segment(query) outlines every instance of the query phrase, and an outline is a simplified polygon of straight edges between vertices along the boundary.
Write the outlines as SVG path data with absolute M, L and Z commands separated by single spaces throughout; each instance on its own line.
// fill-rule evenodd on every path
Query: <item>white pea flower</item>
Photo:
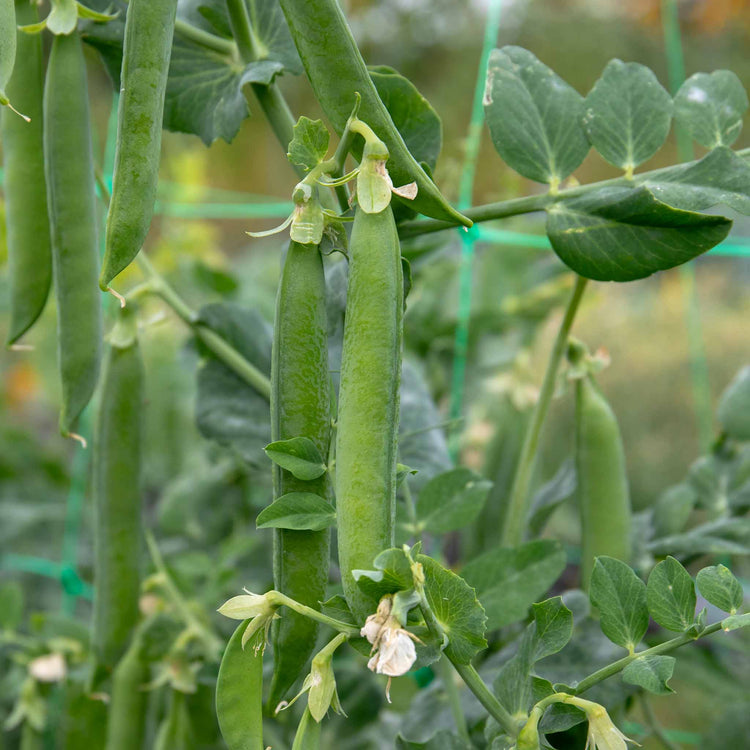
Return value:
M 587 741 L 585 750 L 627 750 L 627 742 L 638 744 L 633 740 L 625 736 L 614 724 L 603 706 L 591 703 L 591 707 L 585 708 L 589 723 Z
M 67 673 L 65 660 L 62 654 L 58 653 L 52 653 L 47 655 L 41 656 L 36 658 L 29 663 L 29 672 L 37 681 L 48 683 L 60 682 L 65 678 Z
M 368 667 L 371 671 L 391 677 L 404 675 L 416 661 L 416 652 L 414 642 L 415 636 L 401 628 L 386 627 L 380 638 L 378 650 L 371 658 L 368 663 Z

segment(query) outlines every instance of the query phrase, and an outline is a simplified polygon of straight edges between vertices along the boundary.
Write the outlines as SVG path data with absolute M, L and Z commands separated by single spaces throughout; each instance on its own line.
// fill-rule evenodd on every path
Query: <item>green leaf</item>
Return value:
M 334 618 L 351 625 L 358 625 L 358 624 L 347 603 L 345 598 L 341 595 L 336 595 L 321 604 L 321 611 L 327 615 Z
M 721 621 L 721 627 L 725 632 L 729 632 L 746 627 L 750 626 L 750 613 L 746 613 L 739 615 L 733 615 Z
M 742 128 L 742 118 L 748 107 L 748 98 L 740 79 L 732 71 L 720 70 L 709 74 L 699 73 L 692 76 L 683 83 L 676 95 L 674 101 L 676 122 L 688 130 L 697 142 L 709 149 L 724 145 L 729 146 L 737 139 Z
M 690 484 L 683 482 L 667 489 L 658 498 L 653 508 L 653 523 L 654 533 L 657 537 L 680 532 L 686 525 L 696 503 L 696 493 Z
M 399 750 L 470 750 L 472 746 L 447 729 L 443 729 L 438 731 L 427 740 L 423 742 L 407 740 L 399 734 L 396 739 L 396 743 L 395 747 Z
M 563 649 L 572 637 L 573 627 L 573 617 L 571 611 L 562 603 L 562 598 L 558 596 L 532 605 L 535 629 L 535 645 L 533 659 L 534 663 Z
M 272 0 L 247 0 L 249 15 L 259 60 L 274 60 L 282 63 L 285 70 L 294 75 L 300 75 L 303 71 L 302 65 L 279 3 Z
M 750 441 L 750 365 L 746 365 L 739 372 L 722 394 L 718 408 L 717 417 L 723 429 L 734 439 L 742 441 Z
M 575 463 L 572 458 L 568 458 L 562 463 L 554 476 L 546 483 L 536 491 L 529 505 L 529 515 L 528 526 L 531 534 L 536 535 L 540 534 L 550 516 L 559 507 L 572 495 L 576 488 L 577 482 Z
M 462 575 L 470 585 L 474 587 L 486 611 L 488 620 L 487 627 L 493 629 L 507 625 L 524 618 L 530 606 L 543 595 L 562 573 L 566 563 L 565 551 L 557 541 L 537 540 L 512 548 L 496 548 L 470 561 L 462 570 Z
M 479 602 L 473 589 L 459 576 L 443 567 L 432 558 L 419 554 L 415 561 L 422 564 L 425 576 L 425 596 L 432 611 L 448 637 L 449 642 L 444 651 L 449 658 L 461 664 L 469 664 L 477 653 L 488 646 L 484 638 L 486 618 L 484 610 Z
M 243 459 L 252 465 L 268 467 L 264 449 L 270 440 L 270 420 L 268 402 L 243 380 L 207 350 L 201 350 L 207 360 L 198 371 L 198 386 L 196 404 L 196 423 L 202 435 L 236 451 Z M 258 312 L 227 304 L 212 304 L 201 309 L 199 316 L 200 322 L 221 336 L 262 372 L 270 373 L 271 345 L 271 330 Z
M 335 525 L 336 518 L 334 509 L 328 501 L 314 493 L 293 492 L 282 496 L 261 511 L 256 519 L 256 528 L 275 528 L 297 530 L 319 531 Z
M 676 659 L 670 656 L 658 655 L 648 655 L 639 657 L 626 666 L 622 673 L 622 677 L 625 682 L 641 687 L 650 692 L 659 695 L 665 695 L 675 692 L 667 683 L 672 676 Z
M 589 596 L 593 605 L 599 609 L 601 630 L 611 641 L 632 653 L 647 631 L 649 619 L 645 584 L 627 564 L 613 558 L 603 556 L 597 558 L 592 573 Z
M 460 467 L 433 477 L 421 490 L 416 507 L 420 530 L 425 530 L 432 533 L 443 533 L 462 528 L 475 520 L 484 505 L 492 483 L 467 468 Z
M 414 584 L 410 563 L 402 549 L 392 548 L 380 553 L 373 562 L 374 570 L 353 570 L 352 574 L 361 590 L 372 598 L 378 600 L 385 595 L 412 588 Z
M 696 577 L 697 586 L 701 594 L 709 603 L 730 614 L 735 614 L 742 604 L 744 595 L 742 586 L 729 569 L 723 565 L 719 565 L 707 567 L 699 571 Z
M 7 581 L 0 584 L 0 631 L 5 630 L 12 631 L 17 629 L 21 623 L 23 615 L 24 603 L 24 594 L 23 589 L 17 581 Z
M 489 61 L 484 99 L 485 114 L 495 148 L 508 165 L 527 178 L 556 186 L 579 166 L 589 151 L 589 144 L 581 123 L 584 112 L 583 97 L 526 49 L 513 46 L 492 50 Z
M 293 139 L 289 144 L 287 156 L 291 163 L 302 167 L 308 171 L 324 160 L 327 154 L 330 141 L 330 133 L 321 120 L 315 120 L 302 116 L 298 120 L 293 129 Z
M 672 99 L 648 67 L 634 62 L 628 63 L 615 59 L 609 62 L 585 100 L 584 126 L 591 144 L 611 164 L 629 171 L 651 157 L 663 144 L 668 136 L 672 114 Z
M 430 169 L 434 170 L 442 145 L 442 122 L 431 105 L 420 93 L 411 81 L 389 66 L 374 66 L 369 68 L 370 76 L 397 129 L 402 136 L 410 153 L 417 161 L 426 163 Z
M 312 440 L 306 437 L 296 437 L 287 440 L 277 441 L 268 444 L 264 449 L 267 456 L 277 465 L 293 474 L 297 479 L 308 481 L 316 479 L 324 474 L 327 468 L 318 448 Z
M 731 220 L 721 216 L 709 216 L 673 208 L 662 202 L 645 186 L 633 188 L 603 188 L 577 198 L 559 201 L 548 208 L 547 231 L 554 250 L 566 265 L 583 277 L 603 281 L 632 281 L 682 264 L 705 252 L 723 240 L 731 227 Z
M 698 161 L 683 165 L 678 165 L 660 170 L 651 177 L 643 179 L 636 178 L 636 182 L 648 188 L 658 200 L 676 208 L 692 211 L 700 211 L 721 204 L 726 205 L 744 215 L 750 215 L 750 165 L 729 148 L 719 147 L 714 149 Z
M 671 535 L 654 540 L 646 545 L 646 549 L 653 554 L 657 555 L 672 554 L 682 556 L 688 556 L 701 554 L 722 555 L 732 554 L 741 555 L 750 555 L 750 518 L 724 518 L 698 526 L 685 533 Z
M 659 625 L 673 632 L 684 632 L 695 620 L 696 596 L 693 580 L 683 566 L 674 557 L 668 557 L 653 568 L 649 576 L 646 590 L 648 610 L 651 616 Z

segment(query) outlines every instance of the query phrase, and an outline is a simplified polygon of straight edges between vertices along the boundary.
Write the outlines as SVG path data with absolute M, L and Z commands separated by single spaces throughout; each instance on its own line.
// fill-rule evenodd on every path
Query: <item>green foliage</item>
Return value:
M 725 431 L 736 440 L 746 441 L 750 440 L 750 380 L 750 366 L 745 366 L 736 376 L 722 395 L 718 410 L 718 419 Z
M 668 681 L 672 676 L 676 659 L 670 656 L 648 655 L 636 659 L 626 666 L 621 676 L 625 682 L 641 687 L 650 692 L 659 695 L 665 695 L 675 692 L 668 686 Z
M 303 116 L 298 119 L 293 130 L 294 136 L 289 145 L 287 156 L 291 163 L 302 167 L 306 170 L 310 170 L 326 158 L 330 140 L 330 134 L 321 120 L 312 120 Z
M 482 508 L 491 487 L 491 483 L 468 469 L 461 467 L 433 477 L 421 490 L 416 507 L 420 530 L 432 533 L 443 533 L 462 528 L 475 520 Z
M 329 501 L 313 493 L 293 492 L 280 497 L 258 514 L 256 521 L 257 528 L 273 528 L 318 531 L 335 525 L 335 513 Z
M 730 570 L 723 565 L 708 566 L 699 571 L 696 577 L 696 582 L 701 595 L 711 604 L 726 612 L 734 614 L 742 604 L 743 598 L 743 591 L 742 586 Z
M 270 443 L 264 449 L 266 454 L 275 464 L 288 471 L 298 479 L 309 481 L 322 476 L 326 470 L 326 466 L 318 448 L 312 440 L 306 437 L 297 437 L 286 440 L 281 440 Z
M 691 626 L 695 619 L 696 596 L 694 583 L 686 570 L 678 561 L 671 557 L 655 565 L 649 576 L 646 592 L 649 613 L 654 620 L 663 627 L 674 632 L 683 632 Z

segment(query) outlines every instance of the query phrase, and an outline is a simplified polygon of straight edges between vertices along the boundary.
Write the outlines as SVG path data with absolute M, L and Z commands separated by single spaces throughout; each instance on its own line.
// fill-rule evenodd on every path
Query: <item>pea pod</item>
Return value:
M 139 617 L 138 601 L 140 588 L 141 504 L 140 476 L 142 431 L 143 367 L 137 336 L 135 314 L 132 304 L 120 310 L 120 318 L 111 333 L 104 365 L 100 399 L 97 416 L 93 465 L 93 489 L 96 521 L 95 542 L 95 592 L 92 647 L 99 666 L 111 670 L 124 651 Z
M 151 222 L 157 188 L 164 103 L 175 21 L 177 0 L 130 0 L 127 12 L 121 78 L 122 93 L 119 101 L 117 142 L 112 193 L 106 228 L 106 249 L 100 281 L 101 288 L 107 291 L 110 281 L 130 263 L 141 249 Z
M 355 91 L 361 95 L 361 102 L 358 116 L 369 125 L 387 146 L 391 157 L 388 168 L 395 185 L 401 185 L 415 181 L 418 187 L 418 195 L 408 205 L 427 216 L 469 226 L 473 222 L 452 208 L 419 163 L 413 158 L 378 94 L 337 0 L 280 0 L 290 31 L 320 106 L 339 134 L 343 131 L 353 107 Z
M 331 425 L 331 404 L 327 341 L 327 320 L 323 263 L 317 246 L 291 241 L 286 258 L 278 291 L 271 371 L 271 434 L 274 441 L 302 437 L 311 439 L 324 457 L 328 453 Z M 274 538 L 274 576 L 276 588 L 297 601 L 316 609 L 325 598 L 329 564 L 329 531 L 299 531 L 278 529 Z M 301 676 L 315 646 L 318 628 L 313 620 L 288 610 L 274 625 L 274 672 L 268 700 L 272 711 Z M 310 492 L 325 498 L 331 497 L 327 474 L 311 481 L 297 479 L 291 473 L 274 465 L 274 498 L 293 492 Z
M 396 478 L 396 442 L 398 427 L 403 317 L 403 278 L 400 251 L 392 210 L 389 206 L 379 213 L 369 214 L 357 207 L 349 248 L 349 273 L 342 357 L 336 449 L 336 487 L 339 564 L 346 599 L 355 616 L 362 621 L 376 610 L 377 604 L 359 590 L 352 575 L 352 569 L 370 569 L 376 555 L 393 543 Z
M 216 687 L 216 709 L 219 726 L 228 750 L 264 750 L 262 726 L 262 690 L 263 668 L 262 648 L 265 635 L 263 627 L 251 638 L 243 650 L 242 637 L 250 621 L 246 619 L 235 631 L 228 644 L 221 662 Z
M 16 23 L 15 7 L 14 0 L 0 0 L 0 105 L 6 105 L 10 104 L 9 95 L 5 92 L 13 71 L 17 52 Z
M 52 244 L 53 274 L 58 312 L 58 357 L 62 386 L 61 432 L 70 435 L 80 414 L 92 396 L 98 378 L 101 349 L 101 323 L 100 294 L 97 286 L 98 266 L 97 219 L 91 145 L 86 67 L 80 37 L 75 33 L 68 36 L 55 35 L 48 64 L 44 95 L 44 154 Z
M 312 716 L 308 707 L 306 707 L 297 729 L 291 750 L 319 750 L 320 746 L 321 725 Z
M 130 645 L 115 669 L 113 676 L 107 732 L 106 750 L 131 750 L 145 746 L 144 737 L 149 693 L 143 689 L 149 680 L 150 672 L 144 646 L 143 629 L 137 631 Z
M 172 690 L 170 707 L 166 716 L 162 721 L 154 744 L 154 750 L 189 750 L 193 747 L 193 743 L 189 716 L 185 702 L 185 694 L 177 690 Z
M 10 321 L 7 344 L 12 345 L 32 326 L 44 309 L 52 279 L 52 266 L 43 151 L 43 69 L 41 36 L 18 33 L 18 57 L 24 63 L 16 66 L 7 89 L 8 95 L 19 109 L 31 118 L 28 123 L 6 108 L 2 111 L 0 129 L 4 158 L 4 183 L 10 287 Z M 26 0 L 16 0 L 16 13 L 18 24 L 32 24 L 38 19 L 37 7 Z M 0 33 L 5 32 L 4 21 L 0 19 Z
M 631 511 L 623 446 L 616 418 L 611 408 L 590 375 L 586 375 L 576 381 L 576 463 L 582 539 L 582 587 L 587 591 L 596 556 L 606 555 L 629 563 L 631 555 Z

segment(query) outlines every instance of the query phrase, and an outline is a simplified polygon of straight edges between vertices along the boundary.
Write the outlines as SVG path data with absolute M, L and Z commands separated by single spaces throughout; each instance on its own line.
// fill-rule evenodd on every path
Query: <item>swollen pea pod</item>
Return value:
M 396 464 L 403 323 L 403 277 L 399 244 L 392 209 L 389 205 L 379 213 L 369 214 L 357 206 L 349 248 L 349 272 L 340 383 L 335 473 L 339 562 L 345 597 L 355 617 L 362 621 L 376 610 L 377 602 L 360 591 L 352 575 L 353 569 L 371 569 L 374 558 L 384 549 L 392 546 L 395 511 Z
M 159 728 L 154 745 L 154 750 L 189 750 L 193 745 L 189 714 L 185 702 L 185 694 L 177 690 L 172 690 L 170 707 Z
M 242 648 L 242 637 L 251 620 L 246 620 L 237 627 L 228 644 L 221 662 L 216 687 L 216 709 L 218 721 L 222 736 L 229 750 L 264 750 L 262 726 L 263 719 L 262 710 L 263 650 L 265 634 L 262 627 Z
M 150 673 L 143 636 L 143 629 L 138 629 L 127 650 L 116 666 L 113 676 L 107 732 L 106 750 L 129 750 L 144 747 L 144 739 L 149 693 L 143 690 L 149 681 Z
M 631 555 L 631 511 L 623 446 L 616 418 L 611 408 L 591 376 L 587 374 L 576 381 L 576 464 L 582 540 L 582 588 L 587 591 L 596 556 L 606 555 L 629 563 Z
M 58 357 L 62 386 L 61 433 L 71 435 L 78 417 L 92 396 L 98 378 L 101 349 L 101 319 L 100 296 L 97 284 L 98 269 L 97 216 L 90 130 L 86 68 L 80 37 L 75 33 L 68 36 L 55 35 L 48 64 L 44 95 L 44 154 L 52 244 L 53 273 L 58 312 Z
M 344 130 L 353 105 L 355 91 L 362 97 L 358 116 L 370 125 L 390 150 L 389 170 L 395 185 L 400 185 L 416 181 L 419 193 L 410 204 L 414 209 L 428 216 L 471 227 L 472 221 L 461 214 L 450 205 L 424 170 L 411 154 L 395 126 L 370 77 L 362 57 L 337 0 L 279 0 L 290 31 L 318 101 L 339 135 Z
M 158 180 L 164 102 L 178 0 L 130 0 L 126 20 L 121 78 L 122 93 L 119 101 L 117 143 L 115 158 L 112 195 L 109 208 L 106 232 L 106 251 L 99 283 L 102 290 L 107 290 L 111 280 L 132 261 L 141 249 L 151 222 Z
M 326 289 L 322 258 L 317 246 L 291 241 L 285 261 L 277 296 L 271 371 L 271 435 L 273 441 L 302 437 L 311 439 L 323 456 L 328 455 L 331 427 L 331 397 L 327 342 Z M 276 589 L 305 605 L 318 610 L 325 597 L 328 578 L 330 532 L 278 529 L 274 538 L 274 580 Z M 288 610 L 274 623 L 274 672 L 268 700 L 269 709 L 273 710 L 303 673 L 316 643 L 318 627 L 315 621 Z M 330 500 L 330 483 L 326 474 L 309 481 L 295 478 L 290 472 L 274 464 L 274 500 L 290 492 L 308 492 Z
M 13 71 L 17 52 L 16 23 L 15 7 L 14 0 L 0 0 L 0 105 L 7 106 L 10 102 L 9 95 L 5 92 Z
M 96 424 L 93 464 L 93 489 L 95 509 L 95 587 L 92 646 L 98 667 L 111 670 L 124 651 L 139 618 L 141 527 L 141 494 L 140 481 L 144 376 L 133 304 L 119 311 L 120 317 L 112 331 L 102 373 L 102 384 Z
M 4 157 L 4 183 L 10 286 L 10 321 L 7 344 L 12 345 L 32 326 L 44 309 L 52 279 L 52 262 L 43 151 L 43 69 L 41 36 L 18 32 L 18 57 L 22 62 L 13 72 L 7 90 L 15 105 L 31 119 L 28 123 L 5 107 L 0 116 L 0 135 Z M 16 0 L 16 16 L 19 24 L 32 24 L 38 19 L 37 7 L 26 0 Z M 5 32 L 4 21 L 0 18 L 0 33 Z

